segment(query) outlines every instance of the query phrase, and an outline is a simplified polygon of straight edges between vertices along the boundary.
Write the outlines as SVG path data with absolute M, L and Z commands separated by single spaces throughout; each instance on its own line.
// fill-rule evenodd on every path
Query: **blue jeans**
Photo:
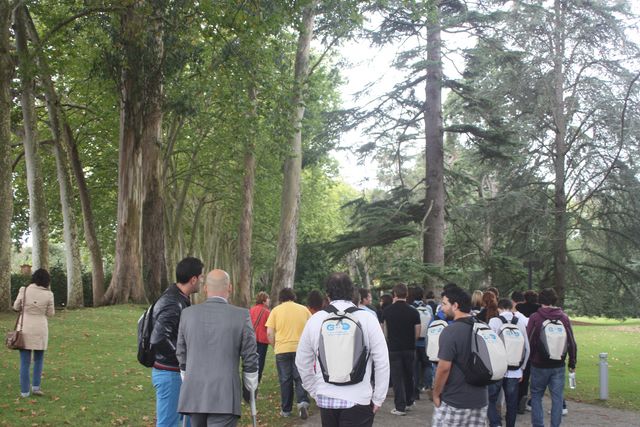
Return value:
M 294 385 L 296 398 L 298 404 L 305 402 L 308 404 L 309 400 L 306 392 L 302 386 L 302 382 L 295 364 L 295 352 L 284 353 L 276 354 L 276 365 L 279 379 L 281 398 L 281 408 L 283 412 L 288 413 L 292 411 L 293 401 Z
M 156 416 L 157 420 L 156 427 L 175 427 L 180 425 L 182 417 L 178 412 L 178 403 L 182 381 L 179 372 L 169 371 L 152 368 L 152 383 L 156 391 Z
M 544 427 L 544 415 L 542 405 L 542 399 L 546 388 L 548 387 L 551 395 L 552 406 L 551 407 L 551 427 L 557 427 L 561 425 L 562 415 L 563 394 L 565 375 L 565 367 L 553 368 L 537 368 L 532 365 L 531 370 L 530 384 L 532 413 L 531 420 L 533 427 Z
M 257 351 L 259 358 L 259 382 L 261 382 L 261 380 L 263 373 L 267 354 L 268 348 L 268 344 L 262 343 L 257 342 Z
M 33 389 L 39 389 L 41 384 L 41 377 L 43 368 L 44 356 L 44 350 L 19 350 L 20 354 L 20 389 L 22 394 L 27 394 L 31 392 L 30 375 L 30 368 L 32 353 L 34 362 L 33 371 Z
M 491 427 L 500 426 L 502 425 L 500 415 L 497 410 L 497 402 L 501 389 L 504 389 L 504 393 L 506 406 L 506 416 L 505 418 L 507 427 L 514 427 L 516 422 L 518 402 L 519 383 L 520 379 L 518 378 L 503 378 L 503 380 L 488 386 L 488 395 L 489 399 L 488 408 L 488 416 Z

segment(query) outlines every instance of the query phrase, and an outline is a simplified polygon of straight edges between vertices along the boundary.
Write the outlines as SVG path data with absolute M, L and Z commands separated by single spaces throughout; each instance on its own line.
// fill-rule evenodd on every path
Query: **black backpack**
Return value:
M 153 311 L 155 304 L 154 303 L 142 314 L 138 321 L 137 330 L 138 328 L 138 346 L 137 359 L 144 367 L 152 367 L 155 362 L 155 352 L 152 348 L 151 343 L 151 336 L 153 329 Z

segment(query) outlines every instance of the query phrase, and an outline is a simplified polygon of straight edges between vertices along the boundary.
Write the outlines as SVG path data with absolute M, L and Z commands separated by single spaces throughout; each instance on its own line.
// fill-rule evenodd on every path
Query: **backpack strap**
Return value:
M 322 310 L 328 313 L 332 313 L 334 314 L 338 312 L 337 308 L 330 304 Z
M 511 322 L 513 325 L 517 325 L 518 321 L 519 320 L 517 316 L 513 315 Z
M 348 313 L 350 314 L 360 310 L 362 310 L 362 309 L 356 306 L 351 306 L 353 307 L 350 307 L 345 310 L 344 309 L 344 313 Z
M 509 323 L 505 317 L 501 315 L 498 316 L 498 318 L 503 322 L 501 323 L 505 324 Z

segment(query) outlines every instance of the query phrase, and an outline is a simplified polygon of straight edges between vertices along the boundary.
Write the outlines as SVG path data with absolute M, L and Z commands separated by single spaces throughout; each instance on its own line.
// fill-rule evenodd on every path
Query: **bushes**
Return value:
M 51 278 L 51 282 L 50 287 L 54 295 L 54 299 L 56 306 L 65 306 L 67 299 L 67 278 L 65 270 L 62 266 L 53 266 L 49 271 Z M 86 272 L 82 274 L 83 292 L 84 307 L 89 307 L 93 305 L 92 284 L 91 272 Z M 20 287 L 29 285 L 31 277 L 20 274 L 11 274 L 11 297 L 13 302 L 17 295 Z M 105 284 L 109 284 L 111 277 L 111 273 L 107 273 L 105 279 Z

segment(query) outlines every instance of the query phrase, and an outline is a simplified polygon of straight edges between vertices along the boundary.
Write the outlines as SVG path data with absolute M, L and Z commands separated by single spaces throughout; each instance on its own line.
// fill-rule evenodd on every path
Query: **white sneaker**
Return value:
M 393 415 L 401 416 L 405 416 L 406 414 L 406 412 L 402 411 L 400 411 L 394 408 L 395 409 L 392 409 L 390 413 Z

